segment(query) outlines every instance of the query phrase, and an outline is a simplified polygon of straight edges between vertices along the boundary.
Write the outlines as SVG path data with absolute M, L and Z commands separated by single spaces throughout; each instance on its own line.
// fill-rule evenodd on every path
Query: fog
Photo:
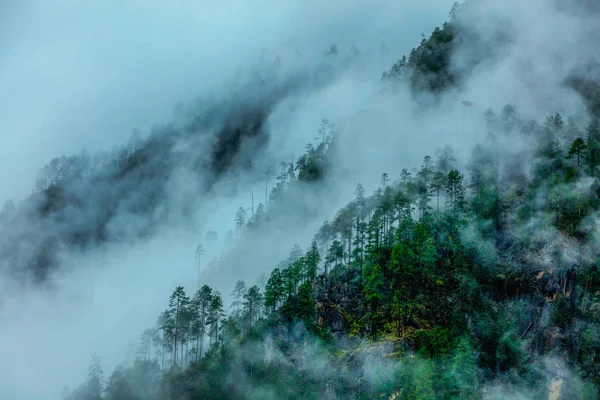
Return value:
M 374 7 L 359 1 L 309 2 L 295 1 L 282 3 L 269 0 L 249 3 L 240 0 L 223 2 L 182 0 L 170 1 L 110 1 L 83 3 L 73 0 L 62 0 L 50 3 L 41 1 L 11 1 L 0 3 L 3 25 L 0 38 L 0 146 L 3 163 L 0 199 L 27 194 L 38 169 L 53 156 L 78 152 L 82 149 L 107 149 L 124 142 L 134 127 L 146 131 L 152 124 L 168 120 L 176 103 L 189 101 L 194 97 L 223 90 L 237 68 L 256 62 L 262 49 L 298 51 L 307 57 L 319 56 L 333 43 L 346 52 L 354 42 L 360 49 L 368 45 L 376 49 L 383 40 L 398 54 L 408 50 L 418 42 L 420 33 L 429 31 L 446 16 L 452 1 L 432 0 L 399 5 L 386 0 Z
M 39 1 L 3 2 L 0 6 L 0 155 L 2 160 L 0 198 L 20 200 L 31 191 L 36 174 L 52 157 L 86 151 L 109 150 L 126 142 L 133 128 L 140 128 L 144 135 L 156 123 L 170 121 L 175 104 L 210 94 L 220 94 L 230 90 L 236 72 L 257 61 L 265 47 L 269 56 L 297 51 L 308 61 L 319 58 L 334 43 L 345 53 L 353 43 L 363 52 L 374 51 L 385 41 L 391 53 L 364 66 L 364 73 L 350 74 L 324 90 L 295 100 L 288 110 L 283 103 L 272 118 L 273 139 L 269 148 L 275 158 L 302 153 L 305 144 L 313 139 L 321 118 L 339 119 L 351 114 L 376 91 L 381 71 L 418 42 L 421 33 L 426 33 L 446 18 L 452 1 L 431 0 L 399 5 L 391 1 L 381 1 L 376 7 L 359 1 L 312 2 L 236 1 L 219 2 L 177 1 L 110 1 L 87 3 L 65 0 L 51 3 Z M 207 229 L 217 229 L 222 239 L 232 226 L 233 211 L 249 197 L 227 189 L 228 182 L 222 182 L 216 197 L 206 202 L 198 216 L 197 232 L 166 227 L 152 239 L 75 254 L 63 254 L 61 273 L 52 275 L 52 284 L 42 289 L 32 286 L 16 290 L 10 281 L 3 278 L 0 317 L 1 332 L 0 397 L 8 399 L 56 399 L 64 385 L 76 386 L 85 376 L 85 367 L 92 353 L 100 355 L 106 375 L 124 358 L 141 331 L 154 323 L 174 286 L 184 284 L 192 290 L 197 279 L 192 254 Z
M 270 63 L 279 55 L 284 66 L 291 64 L 297 51 L 306 65 L 318 64 L 331 44 L 336 44 L 344 56 L 353 44 L 361 50 L 361 65 L 311 93 L 293 93 L 279 101 L 269 117 L 270 137 L 264 163 L 287 161 L 302 154 L 306 143 L 318 143 L 318 126 L 323 117 L 338 123 L 342 137 L 339 156 L 327 181 L 330 191 L 318 199 L 322 202 L 319 217 L 304 221 L 301 216 L 292 215 L 269 234 L 244 245 L 243 262 L 233 259 L 214 282 L 227 298 L 237 278 L 255 282 L 261 273 L 268 273 L 296 242 L 305 247 L 317 228 L 350 198 L 357 183 L 362 182 L 369 191 L 375 188 L 383 171 L 395 179 L 402 167 L 417 168 L 423 157 L 446 143 L 454 147 L 463 165 L 475 143 L 484 139 L 484 110 L 491 106 L 497 110 L 507 103 L 516 104 L 517 111 L 533 118 L 559 112 L 571 113 L 583 109 L 580 98 L 562 84 L 593 46 L 585 39 L 598 23 L 590 16 L 550 9 L 540 0 L 525 3 L 481 1 L 466 13 L 466 23 L 481 36 L 483 48 L 497 49 L 486 61 L 469 70 L 470 76 L 460 87 L 442 96 L 436 106 L 416 114 L 412 96 L 404 86 L 396 94 L 381 93 L 380 74 L 419 43 L 420 37 L 445 21 L 453 1 L 437 0 L 402 2 L 383 0 L 374 5 L 357 0 L 313 1 L 207 1 L 175 0 L 82 2 L 62 0 L 5 2 L 0 7 L 0 199 L 21 199 L 31 191 L 37 171 L 54 156 L 87 151 L 109 150 L 126 142 L 133 128 L 139 128 L 145 136 L 154 124 L 171 120 L 175 104 L 210 95 L 223 96 L 235 88 L 236 77 L 263 58 Z M 52 275 L 52 284 L 43 288 L 32 286 L 17 291 L 8 279 L 0 280 L 0 399 L 56 399 L 64 385 L 75 386 L 85 378 L 85 368 L 93 352 L 99 354 L 106 375 L 131 352 L 140 332 L 154 324 L 175 285 L 185 285 L 189 293 L 196 288 L 195 248 L 210 228 L 218 232 L 220 241 L 207 247 L 206 261 L 221 254 L 237 207 L 251 207 L 250 191 L 254 192 L 255 206 L 264 199 L 264 180 L 272 188 L 274 175 L 266 179 L 250 170 L 222 176 L 185 229 L 169 222 L 152 237 L 62 256 L 60 272 Z M 171 177 L 169 199 L 173 205 L 193 189 L 185 170 Z M 457 47 L 452 63 L 457 70 L 466 72 L 469 59 L 482 48 Z M 300 196 L 298 202 L 314 202 L 314 192 Z M 508 143 L 504 148 L 518 151 L 527 144 Z M 383 42 L 390 50 L 387 55 L 377 52 Z M 473 101 L 473 107 L 465 111 L 462 100 Z M 123 226 L 132 222 L 117 219 Z

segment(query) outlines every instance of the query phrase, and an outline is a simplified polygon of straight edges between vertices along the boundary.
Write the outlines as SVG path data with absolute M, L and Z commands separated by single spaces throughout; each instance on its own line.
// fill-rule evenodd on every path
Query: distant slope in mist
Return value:
M 528 33 L 519 30 L 505 14 L 512 5 L 507 4 L 504 13 L 494 16 L 493 11 L 495 6 L 493 0 L 473 1 L 467 0 L 463 4 L 455 3 L 450 13 L 450 20 L 434 30 L 430 36 L 422 38 L 421 43 L 411 51 L 409 55 L 401 58 L 388 70 L 383 73 L 382 81 L 393 82 L 404 81 L 408 82 L 416 98 L 434 100 L 440 97 L 429 97 L 453 90 L 462 91 L 475 72 L 485 72 L 490 66 L 501 63 L 512 56 L 516 43 Z M 573 21 L 582 21 L 576 32 L 562 32 L 563 36 L 572 33 L 574 39 L 572 48 L 562 54 L 560 45 L 557 45 L 551 60 L 540 60 L 540 62 L 552 62 L 567 68 L 561 80 L 562 85 L 575 91 L 584 99 L 589 112 L 596 116 L 600 115 L 600 61 L 595 55 L 595 33 L 598 27 L 597 21 L 600 16 L 600 6 L 598 2 L 586 0 L 557 0 L 549 3 L 547 8 L 555 10 Z M 557 35 L 563 29 L 573 29 L 568 25 L 564 27 L 557 25 L 556 30 Z M 481 27 L 482 22 L 490 24 L 486 29 Z M 534 27 L 537 21 L 530 21 Z M 485 15 L 485 19 L 478 16 Z M 557 24 L 564 21 L 558 20 Z
M 243 206 L 235 217 L 239 239 L 212 268 L 205 268 L 202 283 L 218 282 L 219 287 L 205 285 L 194 293 L 177 285 L 157 323 L 143 333 L 137 361 L 117 367 L 105 387 L 109 399 L 130 399 L 132 391 L 147 399 L 244 398 L 386 398 L 390 399 L 479 398 L 597 398 L 599 343 L 598 339 L 600 292 L 597 218 L 600 207 L 600 134 L 593 114 L 597 93 L 593 73 L 580 73 L 581 55 L 591 47 L 586 40 L 561 59 L 563 47 L 545 37 L 548 27 L 555 29 L 553 7 L 547 26 L 536 26 L 531 9 L 519 23 L 506 17 L 515 11 L 503 3 L 473 0 L 451 13 L 451 19 L 382 75 L 384 93 L 407 90 L 428 119 L 440 118 L 458 138 L 465 135 L 464 121 L 444 114 L 443 101 L 450 99 L 458 109 L 472 103 L 461 98 L 475 84 L 483 101 L 507 101 L 493 90 L 510 83 L 520 88 L 510 95 L 533 102 L 525 113 L 505 102 L 499 109 L 485 104 L 474 112 L 479 134 L 477 143 L 456 142 L 470 151 L 472 156 L 457 160 L 450 146 L 441 148 L 436 157 L 424 156 L 421 168 L 382 171 L 381 183 L 370 195 L 358 184 L 353 199 L 322 225 L 306 252 L 297 246 L 266 276 L 252 278 L 259 284 L 247 287 L 240 277 L 254 275 L 260 263 L 269 263 L 266 247 L 281 247 L 287 230 L 299 231 L 307 213 L 299 212 L 293 224 L 272 227 L 279 212 L 319 209 L 320 204 L 301 195 L 318 182 L 351 181 L 335 175 L 336 162 L 361 163 L 337 147 L 347 130 L 324 136 L 320 145 L 307 144 L 306 153 L 294 163 L 284 163 L 271 194 L 269 208 L 247 217 Z M 183 164 L 211 172 L 199 191 L 207 189 L 234 168 L 251 167 L 264 143 L 264 122 L 271 108 L 251 105 L 215 118 L 226 122 L 200 162 L 194 155 Z M 142 183 L 157 175 L 166 180 L 174 167 L 153 154 L 163 151 L 159 142 L 149 147 L 146 161 L 115 170 Z M 592 115 L 547 112 L 561 101 L 538 107 L 535 97 L 562 96 L 563 90 L 586 99 Z M 148 217 L 138 232 L 152 232 L 147 221 L 160 222 L 167 190 L 159 185 L 155 203 L 145 204 L 140 213 Z M 399 153 L 395 135 L 368 136 L 384 122 L 368 120 L 359 133 Z M 99 394 L 101 373 L 91 373 L 87 382 L 65 398 L 79 400 L 94 389 Z M 397 119 L 393 122 L 408 125 L 407 141 L 424 134 L 420 125 Z M 228 314 L 221 289 L 229 284 L 235 300 Z M 176 143 L 205 148 L 178 130 Z M 563 63 L 546 71 L 544 63 L 555 58 Z M 551 50 L 536 53 L 540 38 Z M 62 205 L 47 214 L 56 216 L 69 207 Z M 544 77 L 520 73 L 550 71 Z M 532 121 L 530 113 L 550 113 Z M 357 154 L 369 150 L 355 144 Z M 585 39 L 585 29 L 573 36 Z M 100 365 L 94 357 L 91 370 Z
M 14 208 L 10 205 L 4 210 L 2 227 L 0 231 L 0 263 L 13 272 L 33 271 L 36 279 L 43 280 L 54 263 L 56 252 L 63 248 L 80 249 L 114 240 L 126 240 L 151 234 L 157 224 L 169 217 L 193 212 L 196 199 L 190 198 L 181 210 L 168 209 L 167 183 L 174 171 L 181 168 L 196 174 L 200 195 L 207 192 L 221 176 L 235 170 L 253 167 L 269 138 L 268 119 L 273 109 L 290 94 L 308 91 L 332 81 L 334 72 L 325 66 L 281 80 L 275 79 L 278 60 L 263 78 L 239 89 L 229 98 L 194 109 L 193 105 L 188 108 L 184 123 L 162 126 L 144 139 L 130 142 L 130 146 L 111 156 L 91 157 L 86 154 L 55 159 L 43 170 L 35 194 Z M 499 56 L 498 49 L 511 44 L 511 29 L 496 32 L 490 37 L 484 38 L 469 24 L 462 23 L 458 8 L 451 10 L 451 20 L 439 28 L 384 73 L 384 81 L 408 81 L 416 97 L 426 93 L 438 94 L 450 90 L 460 89 L 477 67 Z M 588 64 L 586 75 L 575 71 L 564 83 L 580 92 L 593 112 L 600 112 L 599 79 L 590 71 L 597 71 L 597 63 Z M 593 2 L 574 1 L 564 2 L 571 9 L 575 3 L 579 12 L 597 12 Z M 476 2 L 468 2 L 460 8 L 463 14 L 470 12 L 470 6 L 476 11 Z M 455 61 L 457 54 L 461 56 L 460 64 Z
M 151 235 L 159 223 L 167 221 L 182 221 L 193 214 L 202 196 L 208 193 L 217 181 L 223 176 L 245 170 L 251 171 L 264 156 L 263 151 L 271 134 L 268 121 L 273 109 L 289 95 L 300 95 L 326 84 L 334 78 L 333 71 L 322 65 L 312 71 L 305 71 L 278 79 L 274 69 L 262 71 L 263 77 L 238 88 L 228 97 L 215 101 L 200 101 L 185 108 L 182 121 L 155 128 L 146 138 L 132 137 L 128 145 L 111 155 L 91 155 L 84 153 L 75 156 L 54 158 L 41 172 L 34 193 L 20 205 L 8 203 L 3 211 L 0 233 L 0 265 L 15 274 L 27 276 L 31 271 L 38 282 L 44 280 L 56 262 L 56 254 L 61 250 L 80 250 L 107 242 L 129 240 Z M 196 189 L 192 197 L 180 200 L 184 205 L 176 210 L 169 206 L 169 180 L 180 171 L 185 172 Z

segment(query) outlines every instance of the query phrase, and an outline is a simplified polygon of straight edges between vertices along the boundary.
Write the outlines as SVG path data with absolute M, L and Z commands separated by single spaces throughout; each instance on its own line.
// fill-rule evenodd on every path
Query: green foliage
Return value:
M 307 281 L 301 284 L 298 291 L 298 299 L 297 318 L 303 320 L 306 324 L 310 324 L 314 320 L 315 314 L 315 305 L 314 296 L 311 283 Z
M 509 331 L 502 336 L 498 344 L 496 357 L 498 364 L 498 370 L 501 372 L 505 372 L 519 365 L 523 362 L 523 356 L 518 336 L 513 331 Z
M 403 243 L 398 243 L 393 249 L 390 267 L 393 278 L 391 285 L 393 289 L 393 313 L 399 321 L 400 327 L 404 330 L 418 307 L 417 298 L 419 291 L 418 280 L 418 271 L 416 263 L 416 256 L 410 247 Z
M 446 178 L 446 185 L 447 201 L 449 209 L 456 212 L 460 211 L 464 209 L 465 195 L 465 190 L 463 184 L 463 176 L 459 171 L 455 170 L 451 170 L 448 174 Z
M 417 330 L 415 333 L 415 339 L 417 348 L 419 348 L 419 354 L 433 358 L 446 354 L 452 346 L 452 337 L 449 329 L 437 326 L 430 330 Z
M 271 273 L 266 285 L 265 289 L 264 304 L 268 312 L 275 312 L 275 311 L 284 297 L 284 284 L 283 277 L 279 269 L 275 268 Z
M 585 328 L 581 336 L 581 341 L 578 353 L 578 361 L 582 369 L 584 377 L 597 384 L 600 382 L 600 366 L 597 361 L 600 356 L 600 338 L 598 334 L 598 324 L 593 324 Z
M 300 182 L 316 182 L 322 180 L 329 166 L 329 160 L 327 151 L 332 139 L 336 132 L 336 124 L 324 118 L 318 131 L 321 136 L 321 143 L 315 147 L 311 144 L 306 145 L 305 153 L 298 159 L 295 169 L 298 171 L 297 177 Z
M 587 147 L 584 140 L 578 137 L 572 143 L 567 155 L 567 159 L 575 159 L 577 169 L 579 169 L 581 165 L 581 161 L 585 158 L 585 154 Z
M 242 300 L 247 290 L 245 282 L 238 280 L 232 293 L 233 300 L 231 306 L 233 308 L 238 312 L 240 311 L 240 308 L 242 304 Z
M 109 378 L 106 385 L 105 392 L 105 400 L 156 400 L 161 399 L 161 387 L 160 383 L 162 374 L 158 362 L 154 361 L 137 359 L 131 366 L 122 365 L 117 366 Z
M 561 295 L 553 302 L 552 307 L 551 320 L 553 324 L 563 329 L 567 328 L 570 324 L 572 316 L 572 311 L 568 299 Z
M 244 315 L 251 326 L 260 315 L 260 311 L 262 307 L 263 297 L 258 286 L 254 285 L 246 291 L 246 292 L 243 296 L 244 300 L 243 303 L 244 311 Z
M 411 358 L 409 357 L 403 360 L 403 367 L 400 371 L 400 375 L 398 378 L 398 385 L 399 389 L 396 393 L 400 394 L 400 399 L 415 400 L 431 400 L 436 399 L 435 386 L 436 373 L 434 363 L 429 360 L 417 358 Z
M 452 397 L 459 399 L 473 399 L 478 398 L 478 381 L 479 383 L 477 358 L 475 352 L 468 338 L 463 336 L 458 342 L 449 361 L 448 382 L 447 393 Z
M 222 296 L 205 284 L 189 300 L 182 286 L 176 287 L 155 328 L 145 331 L 136 363 L 116 368 L 106 384 L 106 398 L 155 398 L 175 399 L 214 398 L 395 398 L 400 399 L 481 398 L 485 380 L 535 386 L 532 393 L 543 393 L 546 383 L 534 356 L 545 351 L 551 329 L 559 328 L 569 346 L 559 349 L 586 381 L 572 394 L 589 397 L 600 378 L 599 304 L 600 276 L 597 263 L 595 216 L 599 207 L 600 125 L 593 119 L 586 128 L 555 113 L 541 124 L 524 122 L 513 105 L 507 104 L 499 112 L 485 111 L 489 139 L 474 148 L 465 178 L 449 146 L 439 150 L 435 161 L 428 155 L 414 175 L 406 169 L 381 175 L 381 186 L 369 196 L 359 183 L 353 199 L 320 228 L 306 253 L 297 245 L 270 273 L 264 287 L 237 282 L 232 295 L 232 313 L 227 316 Z M 270 229 L 279 207 L 285 208 L 285 200 L 322 181 L 331 166 L 337 128 L 333 121 L 321 120 L 319 144 L 309 144 L 295 165 L 283 162 L 267 208 L 263 206 L 249 222 L 244 207 L 238 209 L 234 221 L 240 236 L 259 234 Z M 439 92 L 456 85 L 461 78 L 450 67 L 450 55 L 456 40 L 465 40 L 465 30 L 460 25 L 460 7 L 454 6 L 450 22 L 423 39 L 420 46 L 394 64 L 381 78 L 396 85 L 407 82 L 417 91 Z M 498 135 L 520 135 L 534 147 L 527 155 L 529 164 L 514 156 L 498 157 Z M 100 399 L 102 380 L 98 361 L 85 384 L 71 396 Z M 371 349 L 380 344 L 390 344 L 386 354 L 371 358 Z M 333 45 L 328 54 L 334 59 L 339 50 Z M 551 306 L 550 325 L 545 310 Z
M 450 59 L 456 34 L 456 27 L 451 24 L 445 24 L 441 29 L 437 27 L 428 39 L 423 38 L 419 47 L 412 50 L 408 59 L 408 67 L 413 71 L 410 80 L 411 86 L 417 90 L 423 90 L 433 92 L 440 92 L 447 88 L 454 86 L 458 80 L 457 75 L 451 70 L 450 63 Z
M 378 330 L 380 323 L 380 316 L 379 311 L 384 295 L 384 277 L 381 268 L 378 264 L 367 261 L 363 268 L 364 293 L 367 310 L 367 316 L 370 321 L 370 328 L 373 339 L 377 337 Z

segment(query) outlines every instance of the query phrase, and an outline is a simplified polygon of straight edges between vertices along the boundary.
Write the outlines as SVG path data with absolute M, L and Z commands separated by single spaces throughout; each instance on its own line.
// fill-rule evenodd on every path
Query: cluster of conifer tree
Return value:
M 600 258 L 596 220 L 600 204 L 600 128 L 596 117 L 551 115 L 542 123 L 523 119 L 514 106 L 506 105 L 501 111 L 486 110 L 487 139 L 475 147 L 466 169 L 460 171 L 451 147 L 442 147 L 434 157 L 425 156 L 419 169 L 384 172 L 379 188 L 370 195 L 358 184 L 354 199 L 320 228 L 306 252 L 295 246 L 287 259 L 275 266 L 263 285 L 248 287 L 241 281 L 235 284 L 228 313 L 219 293 L 203 285 L 190 298 L 181 286 L 176 288 L 155 327 L 145 332 L 135 360 L 117 368 L 103 386 L 97 358 L 93 359 L 89 381 L 67 397 L 73 399 L 305 398 L 472 399 L 495 393 L 508 398 L 523 394 L 532 398 L 547 398 L 552 382 L 558 382 L 562 398 L 596 399 L 600 382 Z M 234 222 L 241 238 L 268 230 L 270 220 L 301 185 L 317 184 L 327 177 L 336 149 L 336 125 L 324 119 L 321 144 L 308 146 L 304 155 L 293 164 L 284 163 L 268 201 L 248 220 L 244 207 L 239 209 Z M 456 22 L 458 7 L 453 8 L 452 20 L 382 75 L 387 86 L 406 79 L 416 91 L 440 92 L 461 82 L 449 69 L 449 57 L 456 40 L 474 40 Z M 507 140 L 525 144 L 522 151 L 508 151 L 501 144 Z
M 549 116 L 542 125 L 520 120 L 513 106 L 506 106 L 497 118 L 491 109 L 486 113 L 489 129 L 487 142 L 475 148 L 466 179 L 455 167 L 456 160 L 450 147 L 441 148 L 434 159 L 427 155 L 418 171 L 401 170 L 395 182 L 384 172 L 380 186 L 370 197 L 359 184 L 353 200 L 322 226 L 306 253 L 297 246 L 271 273 L 264 287 L 247 287 L 240 280 L 233 289 L 231 310 L 227 314 L 220 294 L 204 284 L 190 299 L 181 286 L 175 289 L 155 328 L 144 331 L 135 364 L 117 369 L 105 388 L 108 399 L 122 399 L 115 388 L 135 384 L 129 377 L 118 387 L 118 377 L 153 365 L 157 398 L 216 398 L 222 393 L 242 393 L 249 387 L 271 387 L 274 391 L 281 382 L 271 382 L 264 374 L 271 373 L 272 363 L 256 355 L 233 362 L 228 357 L 265 341 L 282 324 L 287 327 L 285 338 L 275 339 L 282 352 L 289 343 L 291 334 L 300 321 L 309 337 L 321 344 L 331 366 L 348 363 L 346 356 L 337 356 L 339 333 L 374 343 L 393 342 L 400 361 L 417 354 L 414 373 L 428 379 L 417 384 L 414 377 L 395 378 L 360 388 L 339 378 L 331 387 L 308 372 L 284 368 L 303 383 L 292 393 L 299 398 L 317 398 L 331 389 L 339 395 L 351 396 L 400 393 L 397 398 L 478 398 L 484 382 L 498 380 L 531 385 L 541 397 L 546 389 L 538 364 L 544 357 L 566 350 L 571 368 L 589 383 L 568 389 L 580 396 L 593 396 L 600 372 L 594 360 L 600 355 L 600 344 L 595 334 L 600 322 L 597 307 L 600 291 L 597 258 L 579 259 L 576 264 L 566 262 L 558 251 L 569 252 L 569 246 L 593 246 L 595 238 L 582 224 L 600 205 L 598 178 L 600 134 L 596 120 L 581 126 L 574 117 L 564 123 L 560 115 Z M 327 139 L 320 154 L 311 147 L 296 165 L 282 170 L 280 185 L 272 191 L 283 201 L 289 188 L 301 183 L 307 165 L 325 165 L 331 141 Z M 573 242 L 555 250 L 556 267 L 544 267 L 534 259 L 542 256 L 543 238 L 536 234 L 527 235 L 528 224 L 540 214 L 549 217 L 538 229 Z M 501 137 L 518 136 L 535 144 L 530 160 L 519 167 L 505 163 L 495 150 Z M 239 234 L 258 234 L 268 226 L 270 208 L 265 208 L 260 227 L 256 218 L 245 221 L 236 216 Z M 243 363 L 247 381 L 208 383 L 215 373 L 232 373 L 230 363 Z M 185 389 L 181 380 L 194 381 Z M 317 174 L 327 174 L 324 167 Z

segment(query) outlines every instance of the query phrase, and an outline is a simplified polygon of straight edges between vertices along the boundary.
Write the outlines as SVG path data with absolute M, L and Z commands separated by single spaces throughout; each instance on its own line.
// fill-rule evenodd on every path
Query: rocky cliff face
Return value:
M 339 268 L 337 273 L 333 273 L 329 275 L 320 275 L 314 284 L 316 303 L 317 326 L 330 327 L 332 334 L 345 334 L 353 332 L 353 322 L 357 319 L 364 317 L 363 295 L 360 282 L 361 276 L 360 271 L 356 269 L 347 269 Z

